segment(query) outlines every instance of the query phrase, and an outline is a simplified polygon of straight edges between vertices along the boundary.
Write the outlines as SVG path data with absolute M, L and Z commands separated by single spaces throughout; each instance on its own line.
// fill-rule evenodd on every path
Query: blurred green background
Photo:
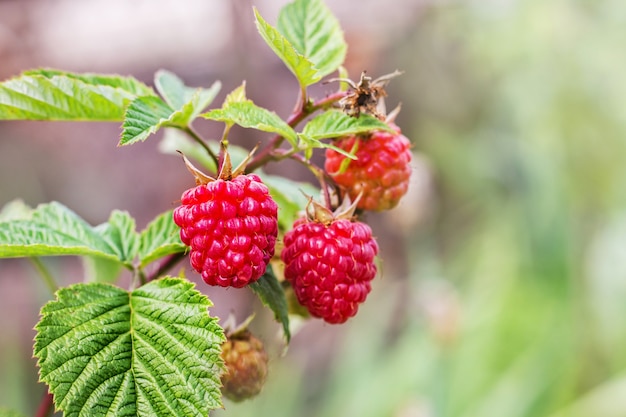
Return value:
M 383 274 L 373 283 L 373 290 L 358 316 L 344 326 L 294 322 L 294 341 L 283 356 L 270 319 L 261 317 L 257 328 L 271 353 L 270 376 L 262 395 L 242 404 L 229 403 L 214 416 L 507 417 L 626 417 L 626 23 L 626 6 L 619 0 L 511 0 L 451 1 L 329 3 L 345 27 L 350 50 L 347 65 L 354 79 L 363 68 L 375 76 L 400 68 L 406 74 L 390 83 L 388 107 L 403 102 L 398 123 L 414 144 L 415 156 L 412 190 L 392 213 L 368 216 L 381 245 Z M 46 167 L 25 168 L 20 186 L 8 172 L 9 154 L 28 159 L 44 147 L 60 150 L 45 157 L 64 161 L 69 151 L 89 166 L 96 149 L 115 148 L 117 127 L 92 127 L 106 144 L 88 145 L 86 139 L 69 140 L 60 130 L 56 134 L 63 145 L 38 138 L 34 127 L 0 123 L 0 204 L 24 195 L 29 205 L 57 198 L 94 222 L 103 221 L 112 208 L 124 208 L 143 221 L 170 207 L 189 180 L 171 157 L 159 156 L 155 145 L 136 145 L 135 150 L 110 150 L 118 171 L 152 169 L 166 159 L 176 174 L 159 173 L 170 182 L 145 189 L 142 196 L 120 190 L 123 178 L 104 188 L 112 193 L 100 204 L 78 198 L 73 207 L 71 192 L 60 193 L 62 180 L 41 179 Z M 229 55 L 220 63 L 194 61 L 193 66 L 160 58 L 145 63 L 93 64 L 36 54 L 4 66 L 3 79 L 30 65 L 65 65 L 63 69 L 101 72 L 128 71 L 147 80 L 156 68 L 169 67 L 191 83 L 208 85 L 217 77 L 225 83 L 225 93 L 247 77 L 252 99 L 285 115 L 295 98 L 290 92 L 268 96 L 266 83 L 293 88 L 293 82 L 256 40 L 247 1 L 234 2 L 229 16 L 243 28 L 215 52 Z M 1 311 L 0 404 L 32 414 L 43 389 L 36 381 L 29 340 L 39 306 L 49 297 L 18 261 L 0 261 Z M 280 1 L 253 2 L 272 23 Z M 249 310 L 250 297 L 242 296 L 237 305 Z M 21 272 L 23 281 L 16 298 L 15 276 Z M 221 296 L 235 296 L 207 291 L 217 305 Z M 16 310 L 27 318 L 15 320 L 7 310 Z M 58 271 L 72 271 L 72 265 L 55 264 Z M 144 206 L 132 202 L 144 196 L 151 203 Z M 14 151 L 18 137 L 26 149 Z M 239 131 L 243 143 L 251 132 Z M 210 136 L 211 126 L 200 126 Z

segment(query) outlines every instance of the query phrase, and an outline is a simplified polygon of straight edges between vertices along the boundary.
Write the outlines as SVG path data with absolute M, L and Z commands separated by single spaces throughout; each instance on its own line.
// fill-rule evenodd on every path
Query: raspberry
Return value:
M 191 247 L 190 260 L 192 267 L 201 274 L 203 279 L 207 284 L 239 288 L 257 280 L 262 276 L 274 252 L 278 228 L 277 221 L 277 205 L 271 197 L 267 188 L 256 174 L 237 175 L 230 180 L 218 179 L 185 191 L 182 196 L 182 205 L 176 208 L 173 215 L 174 222 L 181 228 L 180 237 L 182 242 Z
M 226 371 L 222 376 L 221 380 L 223 385 L 222 391 L 223 395 L 233 401 L 239 402 L 257 395 L 261 390 L 266 379 L 268 368 L 268 357 L 260 340 L 251 335 L 249 331 L 247 331 L 229 338 L 222 346 L 222 353 L 221 355 L 226 367 Z
M 410 150 L 410 141 L 402 134 L 396 125 L 389 125 L 396 130 L 395 134 L 383 131 L 376 131 L 366 137 L 352 136 L 344 137 L 335 141 L 334 145 L 350 153 L 357 146 L 356 156 L 357 160 L 347 160 L 345 156 L 332 149 L 326 149 L 325 170 L 331 175 L 337 184 L 345 188 L 352 201 L 362 194 L 356 208 L 374 211 L 388 210 L 396 206 L 403 195 L 407 192 L 411 171 L 410 164 L 412 157 Z M 345 170 L 341 170 L 346 162 L 350 162 Z
M 369 226 L 361 222 L 335 218 L 327 223 L 302 219 L 297 220 L 293 229 L 286 233 L 281 257 L 285 265 L 285 277 L 291 284 L 300 303 L 307 308 L 312 316 L 319 317 L 332 324 L 342 323 L 356 314 L 360 303 L 364 302 L 371 289 L 370 282 L 375 276 L 377 270 L 374 259 L 378 252 L 378 245 L 372 236 L 372 232 Z

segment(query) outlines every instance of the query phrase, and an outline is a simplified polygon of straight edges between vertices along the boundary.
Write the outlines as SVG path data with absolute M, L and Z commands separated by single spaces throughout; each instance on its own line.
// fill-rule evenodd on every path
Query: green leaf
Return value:
M 140 266 L 142 267 L 159 258 L 169 255 L 186 251 L 187 247 L 180 241 L 179 233 L 180 229 L 174 222 L 172 216 L 172 210 L 160 215 L 147 225 L 145 229 L 141 232 L 139 240 L 139 255 Z
M 119 146 L 127 145 L 142 141 L 168 123 L 169 118 L 174 114 L 174 110 L 159 97 L 146 96 L 148 97 L 140 97 L 134 100 L 128 107 L 125 114 L 122 127 L 123 131 L 120 139 Z
M 228 94 L 224 101 L 223 107 L 225 107 L 229 104 L 246 101 L 247 99 L 245 87 L 246 85 L 245 80 L 241 85 L 232 91 Z
M 193 103 L 192 119 L 206 107 L 211 104 L 221 87 L 221 83 L 217 80 L 209 89 L 188 87 L 184 85 L 183 81 L 173 73 L 165 70 L 159 70 L 155 75 L 155 85 L 158 91 L 169 106 L 174 109 L 181 109 L 185 106 Z
M 97 226 L 94 230 L 100 234 L 109 244 L 115 251 L 119 259 L 126 264 L 131 264 L 137 253 L 139 244 L 139 236 L 136 231 L 136 227 L 135 220 L 126 212 L 115 210 L 112 213 L 107 223 Z
M 52 71 L 41 71 L 28 73 L 0 83 L 0 119 L 7 120 L 53 120 L 76 121 L 123 121 L 125 108 L 136 97 L 138 92 L 148 95 L 154 95 L 153 91 L 136 80 L 128 77 L 88 75 L 82 76 Z
M 29 218 L 32 211 L 32 208 L 25 204 L 23 200 L 19 199 L 15 199 L 5 204 L 0 210 L 0 222 L 5 222 L 13 220 L 25 219 Z
M 76 255 L 91 255 L 120 260 L 120 249 L 111 245 L 110 241 L 100 234 L 76 214 L 61 204 L 53 203 L 40 205 L 37 209 L 32 212 L 30 218 L 0 223 L 0 258 L 9 257 Z
M 347 46 L 339 22 L 322 0 L 296 0 L 282 8 L 278 18 L 277 27 L 280 32 L 293 46 L 299 54 L 310 60 L 318 71 L 320 77 L 326 76 L 339 68 L 344 62 L 347 50 Z
M 158 97 L 151 96 L 138 98 L 131 103 L 125 114 L 122 133 L 119 145 L 121 146 L 143 141 L 152 134 L 156 133 L 161 127 L 170 127 L 187 128 L 203 109 L 211 103 L 221 88 L 221 83 L 216 82 L 208 89 L 186 87 L 180 79 L 172 73 L 162 70 L 155 75 L 155 83 L 159 92 L 163 95 L 164 100 Z
M 42 318 L 36 326 L 34 353 L 40 368 L 40 379 L 49 385 L 57 408 L 64 411 L 66 417 L 83 416 L 207 416 L 210 409 L 221 407 L 220 378 L 223 366 L 220 356 L 221 344 L 225 339 L 216 319 L 209 316 L 207 309 L 212 305 L 208 298 L 193 288 L 193 284 L 182 279 L 164 278 L 150 283 L 131 292 L 106 284 L 97 283 L 73 285 L 58 291 L 56 299 L 46 304 L 41 311 Z
M 257 29 L 267 44 L 295 75 L 302 87 L 310 85 L 320 80 L 321 76 L 312 62 L 296 50 L 294 46 L 275 28 L 266 22 L 261 16 L 256 8 L 254 8 Z
M 308 202 L 307 196 L 316 196 L 320 193 L 316 187 L 308 183 L 294 181 L 281 176 L 265 174 L 261 172 L 259 174 L 264 182 L 268 187 L 273 198 L 279 206 L 279 212 L 278 223 L 281 230 L 286 231 L 291 229 L 295 220 L 300 217 L 300 212 L 304 210 Z
M 271 266 L 268 266 L 264 275 L 257 281 L 251 284 L 250 287 L 257 295 L 265 306 L 269 307 L 274 313 L 276 320 L 282 324 L 284 333 L 288 343 L 291 337 L 289 325 L 289 321 L 287 303 L 284 292 L 280 284 L 274 274 Z
M 262 131 L 276 133 L 282 136 L 294 146 L 297 144 L 297 136 L 294 130 L 275 113 L 256 105 L 251 100 L 227 103 L 222 109 L 215 109 L 201 116 L 211 120 L 220 121 L 229 124 L 235 123 L 246 128 L 254 128 Z
M 23 75 L 30 75 L 28 76 L 40 75 L 49 78 L 60 76 L 82 81 L 87 84 L 92 85 L 100 85 L 118 88 L 130 93 L 135 96 L 156 95 L 152 88 L 132 77 L 125 77 L 117 75 L 113 75 L 86 73 L 80 74 L 51 69 L 38 69 L 23 72 Z
M 382 130 L 394 132 L 386 123 L 368 114 L 362 114 L 358 117 L 351 117 L 340 111 L 334 110 L 330 110 L 319 115 L 310 120 L 304 127 L 300 137 L 305 140 L 317 140 L 333 138 L 343 136 L 361 134 L 369 132 L 373 130 Z

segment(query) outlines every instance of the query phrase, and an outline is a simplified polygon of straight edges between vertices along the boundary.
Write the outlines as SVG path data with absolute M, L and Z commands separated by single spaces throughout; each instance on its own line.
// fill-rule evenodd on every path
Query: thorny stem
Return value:
M 209 147 L 206 143 L 199 135 L 191 126 L 186 126 L 183 130 L 189 135 L 201 146 L 205 149 L 218 168 L 219 165 L 219 161 L 218 157 Z
M 44 395 L 36 412 L 35 417 L 48 417 L 53 409 L 53 395 L 47 391 Z
M 35 257 L 29 257 L 30 260 L 37 271 L 44 281 L 44 282 L 52 294 L 53 294 L 59 289 L 53 277 L 48 269 L 39 258 Z
M 295 127 L 307 117 L 320 109 L 325 109 L 331 106 L 349 93 L 345 91 L 339 91 L 328 96 L 316 102 L 311 102 L 299 97 L 297 106 L 287 120 L 287 124 L 292 127 Z M 284 139 L 281 135 L 276 135 L 265 148 L 258 152 L 246 168 L 247 173 L 252 172 L 271 160 L 282 159 L 286 155 L 276 155 L 274 152 L 282 143 Z

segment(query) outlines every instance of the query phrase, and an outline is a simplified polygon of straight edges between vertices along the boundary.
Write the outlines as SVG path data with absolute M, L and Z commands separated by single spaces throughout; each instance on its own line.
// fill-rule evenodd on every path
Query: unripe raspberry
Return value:
M 221 380 L 223 385 L 222 390 L 223 395 L 233 401 L 239 402 L 257 395 L 261 390 L 265 382 L 268 370 L 268 357 L 260 340 L 253 336 L 247 331 L 243 333 L 229 338 L 222 346 L 222 358 L 225 364 L 226 370 L 222 376 Z
M 410 163 L 412 159 L 409 140 L 400 133 L 400 129 L 391 124 L 397 133 L 392 133 L 384 131 L 376 131 L 368 136 L 349 136 L 335 140 L 334 145 L 348 152 L 358 149 L 355 154 L 358 160 L 346 160 L 347 157 L 330 148 L 326 150 L 325 170 L 329 173 L 338 185 L 344 187 L 351 199 L 355 200 L 362 193 L 357 207 L 364 210 L 378 211 L 387 210 L 395 207 L 407 191 L 411 172 Z
M 377 270 L 374 260 L 378 252 L 378 246 L 368 225 L 347 219 L 334 219 L 328 223 L 312 220 L 300 219 L 294 224 L 294 228 L 286 233 L 281 257 L 285 265 L 285 277 L 291 284 L 300 303 L 307 308 L 312 316 L 323 318 L 326 322 L 335 324 L 344 322 L 356 314 L 360 303 L 364 302 L 371 289 L 370 282 L 375 276 Z
M 220 179 L 195 187 L 184 192 L 181 199 L 182 205 L 176 208 L 173 215 L 174 222 L 181 228 L 180 237 L 182 242 L 191 247 L 190 260 L 192 267 L 201 274 L 203 279 L 207 284 L 239 288 L 257 280 L 262 276 L 274 252 L 278 228 L 277 219 L 277 205 L 270 195 L 268 189 L 256 174 L 237 175 L 229 180 Z

